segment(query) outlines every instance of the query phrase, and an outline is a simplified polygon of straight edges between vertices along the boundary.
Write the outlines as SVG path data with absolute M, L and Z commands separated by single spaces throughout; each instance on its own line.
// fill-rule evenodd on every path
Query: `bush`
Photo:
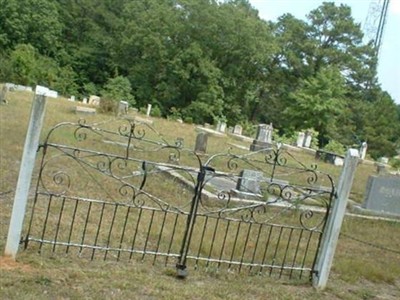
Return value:
M 119 102 L 112 100 L 108 98 L 102 98 L 100 102 L 99 108 L 98 110 L 100 113 L 113 114 L 117 115 L 118 114 L 118 110 Z
M 171 113 L 168 115 L 168 119 L 170 120 L 174 120 L 181 119 L 182 117 L 180 111 L 180 110 L 175 107 L 171 107 L 169 111 Z
M 153 106 L 155 107 L 152 107 L 150 115 L 154 117 L 161 117 L 162 115 L 161 109 L 157 106 Z
M 332 139 L 333 140 L 330 140 L 328 144 L 322 149 L 329 152 L 332 152 L 340 155 L 344 155 L 346 151 L 346 150 L 345 146 L 341 144 L 342 143 L 336 141 Z
M 239 123 L 242 127 L 242 134 L 249 137 L 255 137 L 256 133 L 256 126 L 252 123 L 246 120 Z
M 391 166 L 396 169 L 400 169 L 400 159 L 394 158 L 392 158 L 389 163 L 390 163 Z
M 193 124 L 193 118 L 191 117 L 185 117 L 183 121 L 188 124 Z
M 136 102 L 135 99 L 131 93 L 132 91 L 131 85 L 129 80 L 125 77 L 121 76 L 117 76 L 117 77 L 109 79 L 102 92 L 102 95 L 107 98 L 112 99 L 118 102 L 122 100 L 127 102 L 132 106 L 134 106 Z

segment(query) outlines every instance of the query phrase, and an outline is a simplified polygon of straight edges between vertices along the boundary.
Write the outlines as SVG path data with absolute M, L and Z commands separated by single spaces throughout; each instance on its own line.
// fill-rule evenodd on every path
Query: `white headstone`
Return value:
M 146 115 L 149 116 L 150 116 L 152 105 L 150 104 L 148 104 L 147 109 Z
M 89 98 L 89 103 L 87 104 L 94 105 L 100 105 L 100 97 L 95 95 L 91 95 Z
M 58 98 L 58 92 L 53 90 L 49 90 L 46 96 L 49 97 L 54 98 Z
M 49 91 L 49 88 L 43 86 L 37 85 L 35 89 L 35 94 L 38 95 L 46 96 Z
M 304 132 L 300 132 L 299 131 L 298 136 L 296 143 L 297 147 L 303 147 L 304 143 L 304 140 L 305 136 Z
M 304 142 L 303 146 L 306 148 L 310 148 L 312 139 L 312 133 L 310 131 L 306 131 L 305 136 Z
M 224 122 L 222 122 L 220 126 L 219 132 L 220 131 L 221 132 L 225 132 L 226 130 L 226 126 L 228 125 Z
M 238 135 L 242 135 L 242 126 L 239 125 L 235 125 L 233 132 L 233 133 Z
M 363 159 L 365 159 L 367 150 L 367 143 L 365 142 L 364 141 L 361 145 L 360 149 L 359 150 L 360 154 L 360 158 Z
M 82 102 L 84 103 L 82 104 L 87 104 L 88 100 L 86 97 L 84 98 L 83 98 Z

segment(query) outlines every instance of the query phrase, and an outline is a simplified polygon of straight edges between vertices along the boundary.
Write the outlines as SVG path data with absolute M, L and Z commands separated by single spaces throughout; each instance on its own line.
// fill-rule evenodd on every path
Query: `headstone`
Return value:
M 128 113 L 129 103 L 126 101 L 120 101 L 119 104 L 119 114 L 126 114 Z
M 262 181 L 263 177 L 263 173 L 259 171 L 249 170 L 242 170 L 240 173 L 236 188 L 238 190 L 242 192 L 258 194 L 260 194 L 260 182 Z
M 242 126 L 240 125 L 235 125 L 233 132 L 233 134 L 240 135 L 242 135 Z
M 7 89 L 8 90 L 13 91 L 15 88 L 15 84 L 11 83 L 5 83 L 5 85 Z
M 100 97 L 95 95 L 91 95 L 89 98 L 89 103 L 87 104 L 92 105 L 96 105 L 96 106 L 100 105 Z
M 377 211 L 395 214 L 400 214 L 400 177 L 384 177 L 370 176 L 368 180 L 363 207 L 369 209 Z
M 207 133 L 205 133 L 201 132 L 200 134 L 199 132 L 196 138 L 195 149 L 194 148 L 195 153 L 199 153 L 202 154 L 206 153 L 208 137 Z
M 360 156 L 361 159 L 365 159 L 367 150 L 367 143 L 365 142 L 364 141 L 361 145 L 359 150 Z
M 32 87 L 28 86 L 12 84 L 7 84 L 9 88 L 10 91 L 27 91 L 31 92 L 33 91 Z
M 71 96 L 68 100 L 74 102 L 75 100 L 75 96 Z
M 378 174 L 382 174 L 386 173 L 386 165 L 382 163 L 376 163 L 376 171 Z
M 250 151 L 257 151 L 262 149 L 271 147 L 272 145 L 272 137 L 273 129 L 272 122 L 270 125 L 264 124 L 259 124 L 257 130 L 256 138 L 250 146 Z
M 86 98 L 87 97 L 83 98 L 82 102 L 84 103 L 82 104 L 87 104 L 88 103 L 88 99 Z
M 234 129 L 234 128 L 230 126 L 227 128 L 227 132 L 231 134 L 233 133 Z
M 304 132 L 300 132 L 299 131 L 298 136 L 296 143 L 296 146 L 299 147 L 303 147 L 304 144 L 305 134 Z
M 48 97 L 54 98 L 58 98 L 58 92 L 53 90 L 49 90 L 46 95 Z
M 211 128 L 211 124 L 207 123 L 204 123 L 204 127 L 207 128 Z
M 308 148 L 310 148 L 312 139 L 312 132 L 308 131 L 306 131 L 304 141 L 303 147 Z
M 227 124 L 224 122 L 222 122 L 221 125 L 220 132 L 223 132 L 223 134 L 226 130 Z
M 150 104 L 148 104 L 147 109 L 146 116 L 150 116 L 152 105 Z
M 218 121 L 216 128 L 216 131 L 225 133 L 227 124 L 224 122 Z
M 81 106 L 77 106 L 75 109 L 75 112 L 78 114 L 94 114 L 96 113 L 96 109 L 94 108 L 85 107 Z
M 175 120 L 177 121 L 177 122 L 181 124 L 183 123 L 183 120 L 180 118 L 179 118 Z
M 389 160 L 387 157 L 381 157 L 380 160 L 380 162 L 384 164 L 388 164 Z

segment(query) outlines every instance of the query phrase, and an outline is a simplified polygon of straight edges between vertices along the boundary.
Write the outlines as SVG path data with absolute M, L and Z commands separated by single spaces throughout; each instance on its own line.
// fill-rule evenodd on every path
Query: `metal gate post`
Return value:
M 200 170 L 197 177 L 197 183 L 195 188 L 195 192 L 192 200 L 190 212 L 187 221 L 186 228 L 181 248 L 180 253 L 179 260 L 176 266 L 177 272 L 177 277 L 184 278 L 188 275 L 186 267 L 186 260 L 189 249 L 190 244 L 196 218 L 198 207 L 201 197 L 202 190 L 205 178 L 207 167 L 201 165 Z

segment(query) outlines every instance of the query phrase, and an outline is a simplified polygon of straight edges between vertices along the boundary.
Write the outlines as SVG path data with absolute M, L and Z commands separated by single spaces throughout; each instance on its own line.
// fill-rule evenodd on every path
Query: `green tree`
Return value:
M 39 51 L 42 55 L 46 55 L 55 56 L 60 46 L 60 41 L 63 25 L 59 17 L 57 2 L 46 0 L 0 0 L 0 48 L 11 50 L 19 44 L 30 44 Z
M 360 134 L 362 139 L 368 142 L 368 153 L 375 159 L 382 156 L 386 156 L 390 157 L 396 154 L 396 151 L 400 144 L 400 119 L 396 109 L 396 105 L 391 97 L 385 92 L 380 92 L 380 98 L 373 103 L 364 103 L 363 111 L 365 122 L 362 132 Z
M 135 104 L 135 100 L 132 94 L 131 95 L 132 90 L 131 85 L 129 81 L 126 77 L 120 76 L 118 76 L 114 78 L 110 78 L 104 88 L 102 95 L 106 97 L 115 101 L 128 101 L 132 106 Z
M 313 128 L 319 132 L 319 145 L 323 146 L 332 138 L 339 125 L 336 121 L 337 117 L 342 113 L 344 105 L 344 100 L 345 88 L 344 81 L 339 71 L 334 68 L 326 68 L 319 71 L 316 76 L 303 81 L 300 88 L 295 92 L 291 93 L 292 105 L 285 110 L 284 114 L 291 122 L 297 130 L 302 129 Z

